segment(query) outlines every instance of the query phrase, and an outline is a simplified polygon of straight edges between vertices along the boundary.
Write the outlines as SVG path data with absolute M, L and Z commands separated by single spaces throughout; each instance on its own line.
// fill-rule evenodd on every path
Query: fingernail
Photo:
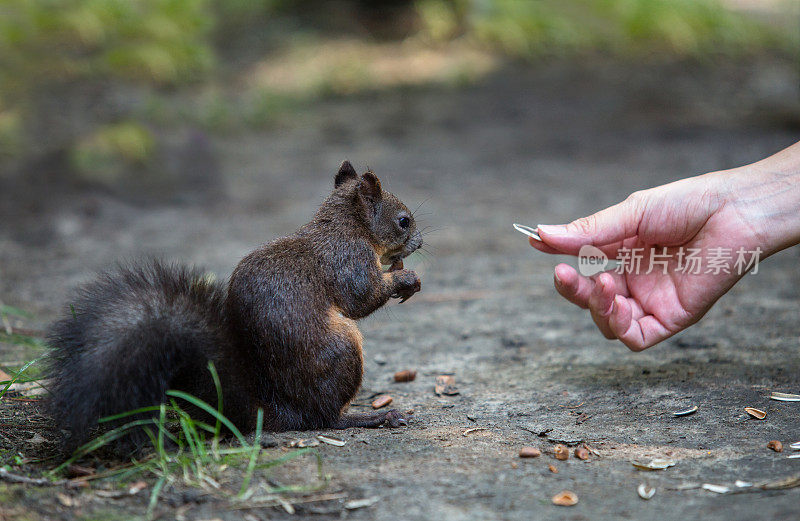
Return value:
M 557 273 L 556 271 L 554 274 L 555 281 L 558 286 L 561 286 L 562 284 L 562 282 Z
M 545 225 L 539 224 L 537 226 L 537 230 L 546 234 L 555 236 L 564 235 L 568 234 L 566 225 Z

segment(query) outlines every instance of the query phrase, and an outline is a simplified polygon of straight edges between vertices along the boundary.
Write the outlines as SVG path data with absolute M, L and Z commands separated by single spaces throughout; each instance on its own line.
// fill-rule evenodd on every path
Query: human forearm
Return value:
M 732 210 L 749 229 L 743 231 L 748 244 L 743 245 L 751 248 L 760 247 L 764 252 L 764 257 L 800 243 L 800 142 L 786 149 L 757 163 L 726 171 L 710 174 L 720 188 L 728 210 Z

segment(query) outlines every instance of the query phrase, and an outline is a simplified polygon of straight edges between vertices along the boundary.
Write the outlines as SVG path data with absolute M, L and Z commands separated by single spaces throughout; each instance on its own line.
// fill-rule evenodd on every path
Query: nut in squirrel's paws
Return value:
M 421 281 L 415 272 L 403 270 L 403 278 L 405 279 L 397 292 L 392 295 L 392 298 L 401 298 L 400 303 L 402 303 L 421 290 Z
M 388 427 L 395 428 L 402 426 L 407 426 L 408 422 L 406 418 L 396 409 L 391 410 L 387 411 L 385 419 L 384 426 Z
M 391 266 L 387 269 L 387 273 L 397 271 L 404 269 L 403 259 L 398 259 L 390 265 Z

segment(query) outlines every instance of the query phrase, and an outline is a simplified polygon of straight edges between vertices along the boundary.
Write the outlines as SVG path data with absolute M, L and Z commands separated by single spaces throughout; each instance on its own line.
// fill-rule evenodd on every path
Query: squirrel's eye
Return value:
M 403 216 L 399 218 L 398 222 L 401 228 L 407 228 L 410 224 L 410 220 L 407 216 Z

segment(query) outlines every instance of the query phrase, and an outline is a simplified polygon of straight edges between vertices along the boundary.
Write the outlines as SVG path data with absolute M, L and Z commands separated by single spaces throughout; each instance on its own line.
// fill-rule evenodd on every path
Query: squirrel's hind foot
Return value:
M 337 429 L 345 429 L 354 427 L 377 428 L 385 426 L 395 428 L 409 424 L 407 420 L 397 409 L 380 411 L 364 414 L 354 414 L 342 415 L 333 427 Z

